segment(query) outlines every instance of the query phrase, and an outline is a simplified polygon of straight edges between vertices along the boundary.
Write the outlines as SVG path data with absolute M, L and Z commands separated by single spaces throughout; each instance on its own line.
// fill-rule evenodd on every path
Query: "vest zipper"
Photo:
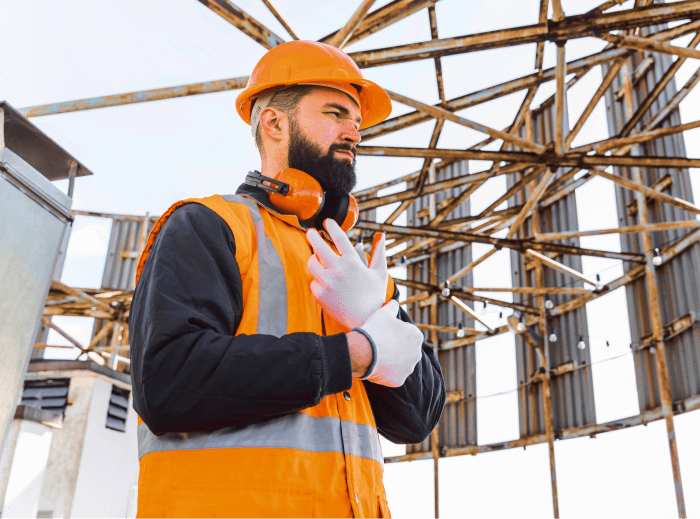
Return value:
M 326 336 L 326 331 L 325 327 L 324 314 L 322 309 L 322 316 L 321 314 L 322 320 L 322 330 L 323 336 Z

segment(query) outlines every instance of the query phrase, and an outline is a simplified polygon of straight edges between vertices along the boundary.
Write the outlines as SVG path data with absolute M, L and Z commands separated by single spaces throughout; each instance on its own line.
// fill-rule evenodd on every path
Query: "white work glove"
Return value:
M 373 347 L 374 358 L 362 380 L 367 380 L 376 384 L 392 387 L 399 387 L 403 385 L 407 377 L 412 373 L 422 356 L 422 345 L 424 337 L 421 331 L 414 325 L 404 322 L 397 318 L 399 307 L 398 301 L 392 300 L 373 313 L 367 321 L 361 326 L 353 329 L 368 338 Z
M 386 261 L 384 232 L 375 236 L 369 266 L 365 266 L 348 238 L 337 223 L 331 219 L 326 219 L 324 223 L 325 228 L 335 244 L 340 256 L 324 241 L 315 229 L 309 229 L 306 235 L 315 252 L 308 260 L 307 268 L 314 279 L 310 286 L 313 295 L 325 311 L 349 330 L 364 323 L 385 302 L 388 280 L 388 273 Z

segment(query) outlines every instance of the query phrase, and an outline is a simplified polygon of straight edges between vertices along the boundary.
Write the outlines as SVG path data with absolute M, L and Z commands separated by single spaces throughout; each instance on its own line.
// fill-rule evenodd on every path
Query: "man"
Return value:
M 236 103 L 240 115 L 250 125 L 262 158 L 261 172 L 251 174 L 235 194 L 176 202 L 157 222 L 140 259 L 130 319 L 134 405 L 139 417 L 138 431 L 140 466 L 138 516 L 207 517 L 259 516 L 278 517 L 390 517 L 382 477 L 384 464 L 377 432 L 396 443 L 418 443 L 426 439 L 439 420 L 447 396 L 438 359 L 403 309 L 399 310 L 397 289 L 387 272 L 383 234 L 374 238 L 371 258 L 353 248 L 340 226 L 355 222 L 348 205 L 355 178 L 355 147 L 360 140 L 359 128 L 378 123 L 390 114 L 391 104 L 383 89 L 362 77 L 359 69 L 345 53 L 322 43 L 297 41 L 276 46 L 261 59 Z M 281 170 L 319 185 L 320 205 L 303 218 L 275 207 L 272 180 Z

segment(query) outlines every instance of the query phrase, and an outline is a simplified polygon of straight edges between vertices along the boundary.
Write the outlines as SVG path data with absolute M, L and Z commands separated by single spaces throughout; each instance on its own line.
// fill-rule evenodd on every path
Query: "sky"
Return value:
M 249 75 L 266 50 L 195 0 L 108 1 L 64 0 L 29 2 L 0 0 L 0 96 L 15 108 Z M 239 119 L 234 108 L 234 91 L 36 118 L 31 121 L 95 173 L 76 181 L 73 209 L 126 214 L 160 214 L 176 200 L 234 192 L 248 171 L 260 167 L 248 126 Z M 676 507 L 668 444 L 663 421 L 646 426 L 555 443 L 561 517 L 675 517 Z M 440 516 L 445 517 L 543 517 L 552 515 L 547 445 L 440 460 Z M 639 414 L 625 295 L 623 287 L 586 305 L 598 423 Z M 514 339 L 509 334 L 476 343 L 479 445 L 519 438 Z M 533 72 L 534 44 L 442 58 L 446 95 L 448 99 Z M 436 7 L 439 37 L 451 37 L 537 22 L 537 0 L 441 0 Z M 78 216 L 74 223 L 62 281 L 76 287 L 99 287 L 110 233 L 109 220 Z M 384 478 L 393 517 L 433 517 L 433 460 L 385 465 Z M 350 17 L 360 1 L 312 0 L 273 0 L 276 7 L 303 39 L 318 39 L 337 29 Z M 388 89 L 430 104 L 439 102 L 432 59 L 363 70 L 363 74 Z M 700 517 L 700 410 L 675 418 L 688 516 Z M 617 226 L 614 189 L 610 182 L 596 177 L 577 190 L 578 221 L 582 230 Z M 392 46 L 431 39 L 426 10 L 344 49 L 352 51 Z M 418 170 L 422 159 L 359 156 L 357 190 Z M 497 129 L 509 125 L 525 94 L 518 93 L 458 113 Z M 474 286 L 510 286 L 510 261 L 507 251 L 501 251 L 474 270 Z M 569 118 L 576 121 L 602 77 L 597 67 L 568 92 Z M 371 141 L 372 145 L 427 146 L 434 122 L 429 122 Z M 464 148 L 484 138 L 478 132 L 447 122 L 438 146 L 442 148 Z M 576 139 L 574 146 L 608 137 L 602 100 Z M 236 0 L 236 4 L 286 40 L 290 37 L 259 0 Z M 474 214 L 505 191 L 505 178 L 500 176 L 484 184 L 471 199 Z M 584 257 L 584 274 L 600 273 L 603 283 L 623 273 L 619 261 Z M 63 317 L 54 320 L 83 344 L 90 342 L 91 319 Z M 597 52 L 606 44 L 587 37 L 567 43 L 567 61 Z M 681 103 L 682 123 L 700 119 L 700 88 Z M 620 250 L 618 235 L 581 239 L 583 247 Z M 598 5 L 592 0 L 562 0 L 566 14 L 580 14 Z M 700 157 L 700 128 L 683 134 L 689 157 Z M 687 60 L 677 75 L 678 87 L 696 70 L 698 60 Z M 385 456 L 404 454 L 406 448 L 381 439 Z M 700 171 L 690 170 L 695 200 L 700 200 Z M 541 87 L 533 107 L 554 92 L 553 82 Z M 545 68 L 555 65 L 553 45 L 545 45 Z M 482 317 L 492 325 L 504 324 L 492 308 Z M 70 350 L 54 349 L 46 353 L 55 358 L 75 356 Z M 489 162 L 470 161 L 471 173 L 489 168 Z M 392 117 L 412 110 L 395 102 Z M 49 344 L 68 344 L 52 331 Z M 475 259 L 490 247 L 474 245 Z M 378 212 L 380 218 L 390 215 L 393 205 Z M 405 277 L 405 270 L 393 269 L 392 276 Z M 687 46 L 688 36 L 673 43 Z M 380 194 L 403 189 L 401 184 Z M 65 191 L 66 180 L 55 184 Z

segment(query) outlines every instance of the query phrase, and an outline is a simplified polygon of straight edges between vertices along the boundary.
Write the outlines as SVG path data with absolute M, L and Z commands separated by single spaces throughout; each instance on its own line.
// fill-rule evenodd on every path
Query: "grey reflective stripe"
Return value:
M 368 261 L 366 256 L 363 250 L 356 248 L 355 249 L 362 261 L 365 266 L 368 267 Z
M 279 254 L 265 232 L 264 223 L 257 204 L 248 198 L 236 195 L 223 195 L 222 198 L 228 202 L 244 204 L 248 208 L 252 218 L 256 234 L 258 255 L 259 289 L 259 300 L 257 333 L 281 337 L 287 334 L 287 291 L 285 273 Z
M 360 457 L 374 460 L 383 464 L 383 459 L 376 429 L 364 424 L 359 424 L 345 420 L 338 420 L 342 422 L 343 431 L 343 438 L 345 441 L 346 453 Z
M 312 417 L 304 413 L 298 412 L 265 422 L 250 425 L 241 429 L 228 428 L 206 433 L 173 433 L 157 436 L 150 431 L 145 423 L 139 424 L 137 428 L 139 459 L 149 453 L 168 451 L 209 449 L 255 448 L 270 448 L 295 449 L 311 452 L 331 452 L 346 453 L 379 462 L 383 465 L 383 458 L 376 429 L 369 425 L 356 423 L 332 417 Z

